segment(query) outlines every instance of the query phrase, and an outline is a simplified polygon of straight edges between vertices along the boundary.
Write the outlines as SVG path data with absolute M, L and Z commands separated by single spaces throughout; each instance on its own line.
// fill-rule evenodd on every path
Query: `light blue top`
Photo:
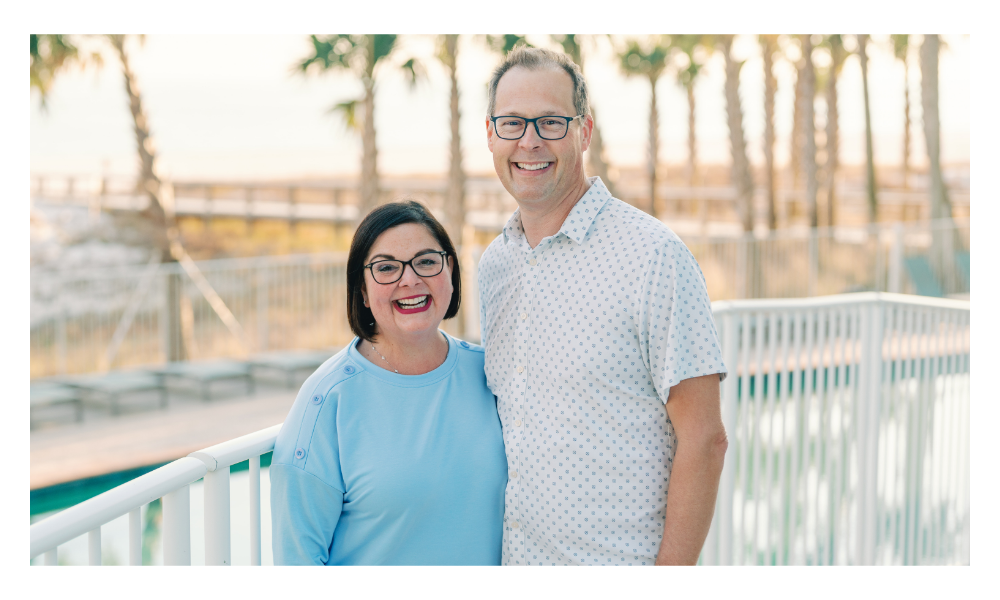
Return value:
M 414 376 L 395 374 L 372 364 L 356 350 L 357 338 L 306 379 L 278 436 L 270 469 L 274 564 L 385 565 L 499 565 L 507 469 L 500 424 L 493 395 L 486 386 L 483 348 L 446 336 L 450 347 L 445 362 L 430 373 Z

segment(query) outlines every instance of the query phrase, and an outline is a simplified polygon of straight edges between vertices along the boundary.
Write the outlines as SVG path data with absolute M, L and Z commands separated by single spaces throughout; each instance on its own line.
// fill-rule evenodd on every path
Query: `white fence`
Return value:
M 702 564 L 969 564 L 969 302 L 888 294 L 865 293 L 801 300 L 750 300 L 712 304 L 730 374 L 722 386 L 723 417 L 730 440 L 713 523 L 701 558 Z M 193 454 L 31 526 L 31 557 L 45 553 L 47 564 L 57 564 L 57 546 L 87 533 L 91 564 L 100 564 L 100 526 L 129 513 L 130 564 L 140 564 L 140 507 L 156 498 L 163 497 L 163 564 L 190 564 L 191 531 L 189 485 L 205 477 L 205 563 L 230 564 L 229 466 L 249 459 L 251 564 L 260 564 L 260 455 L 272 450 L 279 425 Z
M 730 440 L 715 516 L 702 558 L 704 564 L 969 564 L 969 303 L 889 294 L 864 293 L 811 299 L 719 302 L 712 305 L 730 375 L 722 385 L 723 418 Z
M 138 266 L 74 272 L 33 270 L 31 280 L 31 378 L 166 362 L 169 348 L 182 343 L 188 358 L 242 357 L 250 353 L 292 349 L 321 349 L 341 346 L 352 337 L 346 319 L 346 253 L 322 254 L 200 261 L 196 265 L 239 324 L 239 336 L 224 324 L 202 292 L 178 264 Z M 774 233 L 764 238 L 685 238 L 703 270 L 713 300 L 763 297 L 790 298 L 859 291 L 915 292 L 903 264 L 907 257 L 928 255 L 935 235 L 942 234 L 955 245 L 947 258 L 968 247 L 969 223 L 947 221 L 858 230 L 824 229 Z M 463 253 L 463 333 L 452 320 L 444 323 L 447 331 L 475 341 L 479 334 L 476 269 L 482 248 L 471 248 Z M 941 283 L 944 294 L 968 294 L 970 281 L 955 268 L 948 268 Z M 170 284 L 178 289 L 174 309 L 180 318 L 170 318 Z

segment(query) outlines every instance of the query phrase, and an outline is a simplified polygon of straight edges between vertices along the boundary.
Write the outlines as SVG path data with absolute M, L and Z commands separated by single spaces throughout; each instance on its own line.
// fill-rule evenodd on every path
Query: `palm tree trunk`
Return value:
M 773 38 L 764 36 L 763 41 L 765 92 L 764 106 L 765 110 L 764 151 L 766 166 L 766 191 L 768 206 L 768 227 L 771 231 L 776 229 L 776 212 L 774 154 L 775 135 L 774 120 L 774 111 L 777 82 L 773 72 L 773 55 L 777 48 Z
M 657 176 L 658 154 L 658 118 L 656 88 L 657 82 L 655 78 L 650 77 L 651 91 L 651 98 L 649 122 L 649 141 L 647 169 L 650 182 L 648 212 L 652 216 L 656 217 L 656 196 Z
M 156 154 L 138 86 L 130 66 L 128 54 L 124 47 L 125 36 L 118 34 L 108 36 L 120 60 L 136 139 L 139 164 L 139 185 L 149 198 L 149 205 L 142 213 L 144 223 L 136 225 L 142 228 L 156 251 L 160 252 L 162 263 L 177 262 L 170 251 L 169 231 L 176 226 L 172 207 L 164 205 L 161 194 L 161 182 L 156 173 Z M 164 332 L 163 347 L 166 360 L 170 362 L 187 360 L 188 353 L 183 334 L 181 313 L 182 283 L 179 275 L 170 274 L 166 276 L 164 322 L 162 326 Z
M 833 57 L 826 88 L 827 119 L 826 126 L 826 193 L 827 225 L 833 227 L 836 222 L 836 197 L 835 192 L 836 172 L 839 166 L 839 114 L 837 100 L 837 84 L 838 70 L 842 60 L 842 51 L 835 47 L 831 49 Z
M 903 57 L 904 77 L 904 142 L 903 147 L 902 170 L 903 185 L 904 189 L 909 189 L 908 179 L 910 160 L 911 132 L 910 103 L 908 73 L 908 60 L 905 53 Z
M 741 214 L 742 225 L 745 232 L 751 232 L 753 228 L 753 185 L 746 150 L 746 144 L 742 124 L 742 112 L 739 94 L 739 74 L 742 64 L 733 60 L 731 53 L 733 35 L 725 35 L 721 37 L 725 57 L 726 75 L 725 88 L 727 113 L 731 144 L 733 184 L 736 188 L 738 209 Z
M 952 219 L 952 208 L 943 179 L 940 157 L 940 121 L 938 101 L 938 59 L 940 43 L 938 35 L 926 34 L 920 49 L 921 93 L 923 113 L 923 123 L 929 166 L 931 219 Z M 954 270 L 951 266 L 953 248 L 952 229 L 943 227 L 932 227 L 932 240 L 931 263 L 937 274 L 946 280 L 954 276 Z
M 450 127 L 451 133 L 448 193 L 446 206 L 447 228 L 455 244 L 462 245 L 462 229 L 465 222 L 465 184 L 466 178 L 462 163 L 462 154 L 460 132 L 460 119 L 459 92 L 457 74 L 457 50 L 458 34 L 447 34 L 444 41 L 444 59 L 449 72 L 451 85 L 450 100 Z
M 379 204 L 379 178 L 377 168 L 377 156 L 376 135 L 374 113 L 375 106 L 374 97 L 375 35 L 366 35 L 366 73 L 363 79 L 364 91 L 364 107 L 362 145 L 363 154 L 362 159 L 362 169 L 360 186 L 361 204 L 357 219 L 358 223 L 374 208 Z
M 446 205 L 447 228 L 454 244 L 458 246 L 460 256 L 455 259 L 460 260 L 465 251 L 463 236 L 463 230 L 466 219 L 465 192 L 466 175 L 463 168 L 460 129 L 460 116 L 459 93 L 457 73 L 458 34 L 446 34 L 444 40 L 444 50 L 443 57 L 448 69 L 451 84 L 450 101 L 450 127 L 451 133 L 448 193 Z M 456 321 L 456 334 L 460 339 L 465 337 L 465 308 L 469 303 L 462 303 Z
M 802 35 L 803 59 L 804 63 L 802 73 L 802 94 L 799 99 L 801 103 L 799 112 L 801 116 L 800 128 L 803 136 L 802 168 L 806 179 L 806 204 L 809 226 L 813 228 L 818 227 L 817 195 L 818 191 L 816 152 L 814 100 L 815 96 L 815 72 L 811 54 L 813 48 L 810 34 Z
M 791 170 L 791 185 L 795 190 L 800 187 L 802 176 L 802 153 L 804 145 L 803 134 L 801 127 L 802 121 L 801 108 L 802 88 L 804 81 L 804 62 L 800 59 L 796 64 L 796 83 L 794 88 L 792 132 L 790 138 L 790 153 L 789 162 Z
M 696 106 L 693 82 L 686 84 L 687 97 L 689 109 L 688 128 L 688 183 L 690 187 L 695 187 L 697 179 L 697 153 L 696 130 Z
M 876 187 L 873 152 L 872 133 L 868 85 L 868 63 L 866 49 L 868 38 L 868 34 L 858 34 L 858 50 L 862 73 L 865 115 L 866 157 L 867 189 L 869 222 L 874 224 L 877 220 L 877 206 Z

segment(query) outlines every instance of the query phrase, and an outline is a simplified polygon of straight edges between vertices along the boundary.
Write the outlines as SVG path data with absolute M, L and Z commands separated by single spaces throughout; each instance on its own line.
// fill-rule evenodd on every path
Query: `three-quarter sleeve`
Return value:
M 284 464 L 273 464 L 270 469 L 271 493 L 272 542 L 275 565 L 325 565 L 329 560 L 331 546 L 335 530 L 341 514 L 344 494 L 339 490 L 327 484 L 315 476 L 295 466 Z

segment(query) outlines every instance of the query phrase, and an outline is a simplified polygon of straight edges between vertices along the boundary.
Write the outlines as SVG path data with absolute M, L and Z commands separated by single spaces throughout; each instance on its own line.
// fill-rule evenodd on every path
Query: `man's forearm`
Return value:
M 714 512 L 716 498 L 727 445 L 725 433 L 717 438 L 700 443 L 679 440 L 669 481 L 666 516 L 662 541 L 656 561 L 656 565 L 695 565 L 708 532 Z

